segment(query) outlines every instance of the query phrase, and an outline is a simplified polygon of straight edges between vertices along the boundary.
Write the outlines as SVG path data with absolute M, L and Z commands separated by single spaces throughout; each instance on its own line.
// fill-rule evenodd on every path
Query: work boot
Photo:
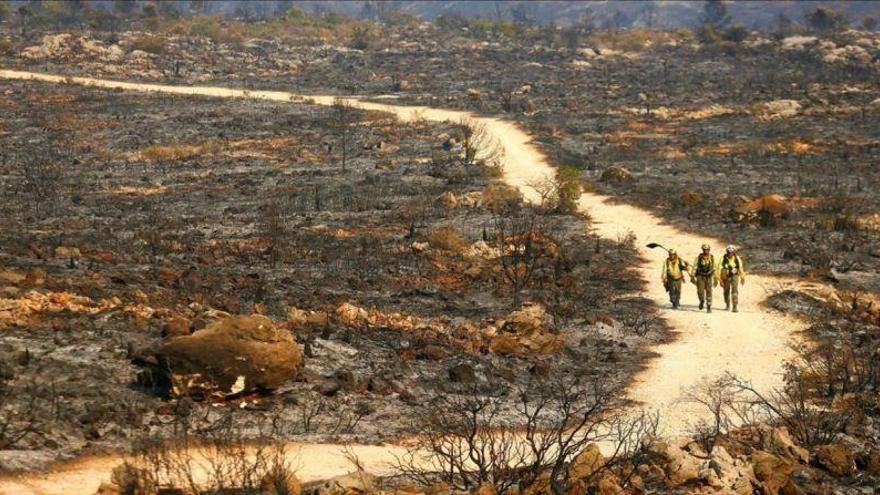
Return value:
M 731 307 L 730 308 L 730 303 L 728 303 L 730 302 L 726 303 L 726 310 L 729 311 L 730 311 Z
M 711 313 L 712 312 L 711 305 L 707 305 L 707 313 Z
M 699 305 L 699 309 L 702 310 L 704 308 L 704 304 L 703 301 L 700 301 Z
M 739 312 L 738 311 L 737 307 L 735 306 L 734 306 L 732 311 L 735 313 Z

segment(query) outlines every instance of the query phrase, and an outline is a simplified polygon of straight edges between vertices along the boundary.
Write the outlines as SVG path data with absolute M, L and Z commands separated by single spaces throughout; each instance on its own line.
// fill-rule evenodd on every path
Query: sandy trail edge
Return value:
M 740 313 L 734 314 L 720 310 L 708 315 L 687 304 L 682 311 L 666 311 L 663 316 L 679 334 L 676 341 L 655 347 L 658 357 L 650 361 L 644 371 L 636 376 L 628 394 L 631 399 L 642 403 L 648 409 L 661 411 L 663 434 L 671 436 L 687 433 L 690 424 L 707 415 L 699 407 L 680 401 L 684 390 L 728 372 L 747 378 L 758 388 L 766 390 L 781 383 L 781 363 L 793 354 L 790 347 L 794 333 L 804 327 L 799 321 L 763 308 L 761 303 L 767 291 L 786 284 L 778 278 L 751 276 L 740 297 Z M 366 102 L 346 97 L 347 102 L 364 109 L 389 112 L 404 120 L 421 118 L 432 121 L 458 121 L 472 119 L 483 124 L 505 149 L 504 180 L 521 191 L 530 200 L 536 199 L 537 193 L 531 186 L 553 175 L 553 170 L 544 156 L 531 144 L 531 137 L 516 125 L 502 119 L 478 117 L 466 112 Z M 704 242 L 711 244 L 717 254 L 728 241 L 697 236 L 664 224 L 660 218 L 643 209 L 612 203 L 608 197 L 584 193 L 580 199 L 580 210 L 589 213 L 595 222 L 592 226 L 602 237 L 614 238 L 631 232 L 637 236 L 637 245 L 653 241 L 676 247 L 690 260 Z M 17 476 L 0 479 L 0 495 L 93 494 L 121 460 L 120 456 L 101 456 L 70 462 L 47 474 Z M 318 444 L 292 444 L 292 460 L 302 480 L 323 479 L 348 472 L 352 468 L 343 455 L 346 449 L 358 456 L 369 471 L 378 474 L 389 474 L 397 456 L 404 452 L 404 447 L 392 445 L 383 446 Z M 303 99 L 322 105 L 332 104 L 336 97 L 301 95 L 276 91 L 253 91 L 216 87 L 144 84 L 6 70 L 0 70 L 0 78 L 71 84 L 132 91 L 293 102 Z M 665 293 L 658 280 L 660 264 L 665 255 L 661 250 L 642 250 L 646 262 L 638 267 L 642 276 L 651 283 L 645 295 L 662 307 L 668 306 Z M 695 301 L 694 289 L 687 286 L 683 300 Z M 724 306 L 720 294 L 716 291 L 716 308 Z

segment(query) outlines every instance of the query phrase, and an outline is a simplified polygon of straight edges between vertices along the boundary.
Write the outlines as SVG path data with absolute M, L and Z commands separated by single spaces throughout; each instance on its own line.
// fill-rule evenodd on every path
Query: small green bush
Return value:
M 557 172 L 555 182 L 556 191 L 558 196 L 558 202 L 556 206 L 557 211 L 568 214 L 577 212 L 578 208 L 578 202 L 583 190 L 580 177 L 580 171 L 573 167 L 562 167 Z

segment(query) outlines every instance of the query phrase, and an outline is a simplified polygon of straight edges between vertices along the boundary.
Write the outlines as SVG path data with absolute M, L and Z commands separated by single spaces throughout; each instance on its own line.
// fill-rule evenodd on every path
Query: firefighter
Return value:
M 699 310 L 706 308 L 707 313 L 711 313 L 713 287 L 717 287 L 719 281 L 715 259 L 708 244 L 701 245 L 702 253 L 698 255 L 694 263 L 692 275 L 697 287 L 697 291 L 699 300 Z
M 744 264 L 741 257 L 737 255 L 735 247 L 731 245 L 726 248 L 725 254 L 720 263 L 720 276 L 727 310 L 731 310 L 732 305 L 732 312 L 738 312 L 738 292 L 739 286 L 745 284 L 745 273 Z
M 663 265 L 661 275 L 661 279 L 666 290 L 669 294 L 671 304 L 673 309 L 678 309 L 680 304 L 681 289 L 685 274 L 688 273 L 688 266 L 685 261 L 679 258 L 675 249 L 668 249 L 668 256 Z

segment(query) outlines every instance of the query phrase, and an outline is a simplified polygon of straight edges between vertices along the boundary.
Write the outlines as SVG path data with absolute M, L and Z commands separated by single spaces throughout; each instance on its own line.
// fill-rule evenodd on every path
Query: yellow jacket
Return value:
M 664 284 L 669 277 L 673 280 L 679 280 L 683 278 L 683 273 L 688 271 L 687 264 L 679 257 L 674 262 L 668 258 L 663 263 L 661 274 L 661 280 Z
M 721 262 L 719 267 L 722 280 L 726 280 L 731 276 L 739 276 L 741 282 L 744 282 L 746 274 L 743 261 L 741 257 L 735 254 L 731 256 L 725 254 Z
M 696 276 L 701 276 L 698 272 L 699 267 L 702 265 L 707 264 L 711 271 L 711 276 L 717 280 L 719 276 L 718 272 L 719 268 L 714 256 L 710 254 L 707 262 L 701 262 L 701 258 L 703 257 L 703 254 L 699 254 L 696 258 L 692 267 L 691 275 Z M 704 276 L 709 276 L 707 275 L 701 275 Z

